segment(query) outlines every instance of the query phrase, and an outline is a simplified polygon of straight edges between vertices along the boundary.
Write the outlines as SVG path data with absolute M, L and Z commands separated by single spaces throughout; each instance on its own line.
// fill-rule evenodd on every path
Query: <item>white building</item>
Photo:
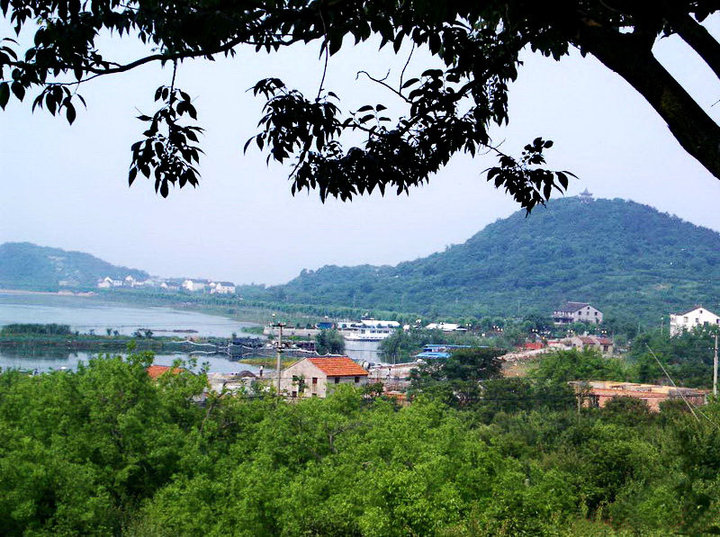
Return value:
M 124 281 L 120 280 L 114 280 L 108 276 L 99 281 L 97 288 L 105 289 L 115 287 L 119 287 L 123 286 Z
M 211 294 L 235 294 L 236 290 L 235 284 L 231 282 L 211 282 L 209 285 Z
M 206 286 L 206 282 L 201 280 L 197 280 L 185 279 L 182 284 L 182 288 L 188 291 L 193 292 L 204 291 Z
M 678 335 L 684 331 L 689 331 L 697 327 L 720 326 L 720 317 L 705 308 L 698 306 L 684 313 L 674 314 L 670 314 L 670 337 Z
M 360 321 L 338 321 L 336 324 L 337 328 L 346 341 L 380 341 L 390 336 L 401 327 L 400 322 L 372 319 L 364 319 Z
M 282 392 L 291 397 L 318 397 L 323 398 L 333 391 L 335 386 L 342 384 L 350 384 L 358 387 L 368 383 L 368 372 L 348 357 L 319 357 L 302 359 L 282 371 L 280 383 Z
M 602 312 L 588 303 L 576 302 L 567 302 L 553 312 L 553 320 L 555 325 L 571 324 L 577 322 L 583 322 L 595 324 L 600 324 L 603 320 L 603 316 Z
M 441 323 L 432 323 L 428 324 L 425 328 L 429 330 L 433 330 L 437 329 L 446 332 L 450 332 L 457 331 L 464 332 L 468 330 L 458 324 L 452 323 L 439 322 Z

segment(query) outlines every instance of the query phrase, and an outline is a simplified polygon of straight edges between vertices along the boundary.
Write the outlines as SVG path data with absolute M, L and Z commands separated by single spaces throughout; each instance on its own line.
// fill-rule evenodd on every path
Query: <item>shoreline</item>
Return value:
M 0 288 L 0 294 L 16 295 L 18 296 L 27 295 L 31 296 L 35 295 L 40 296 L 48 296 L 71 297 L 90 298 L 99 296 L 98 294 L 92 291 L 72 292 L 74 291 L 59 291 L 55 292 L 51 291 L 40 291 L 24 290 Z
M 39 299 L 45 297 L 52 299 L 85 299 L 87 303 L 92 302 L 98 305 L 109 305 L 133 307 L 140 309 L 157 308 L 164 308 L 180 312 L 194 312 L 226 319 L 240 323 L 245 323 L 251 326 L 264 326 L 266 322 L 262 317 L 259 307 L 256 316 L 247 311 L 256 309 L 245 305 L 241 309 L 249 314 L 245 315 L 220 311 L 224 308 L 210 304 L 194 303 L 183 301 L 181 296 L 155 297 L 149 297 L 141 295 L 133 296 L 104 293 L 99 293 L 91 291 L 69 292 L 61 291 L 56 292 L 48 291 L 37 291 L 21 289 L 10 289 L 0 288 L 0 301 L 3 297 L 34 297 Z

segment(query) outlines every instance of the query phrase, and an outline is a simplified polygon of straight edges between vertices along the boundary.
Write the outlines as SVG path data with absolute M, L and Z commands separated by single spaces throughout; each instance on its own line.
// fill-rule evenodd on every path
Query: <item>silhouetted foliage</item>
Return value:
M 527 48 L 560 61 L 572 48 L 593 56 L 624 79 L 656 110 L 682 147 L 720 178 L 720 128 L 653 56 L 653 46 L 660 36 L 677 35 L 718 74 L 717 42 L 700 23 L 717 10 L 716 4 L 703 0 L 647 5 L 635 2 L 573 1 L 551 6 L 515 0 L 503 2 L 466 2 L 326 1 L 283 0 L 269 4 L 222 4 L 195 1 L 151 2 L 106 0 L 87 3 L 3 0 L 0 7 L 14 33 L 0 41 L 0 107 L 5 108 L 11 98 L 21 101 L 34 92 L 33 106 L 75 121 L 78 104 L 86 105 L 77 88 L 93 78 L 123 73 L 153 62 L 173 65 L 172 82 L 157 89 L 160 110 L 139 119 L 150 124 L 133 148 L 130 182 L 140 173 L 152 179 L 159 194 L 167 197 L 170 185 L 197 185 L 197 125 L 179 123 L 182 115 L 196 119 L 195 108 L 174 83 L 180 65 L 190 59 L 233 55 L 244 44 L 269 53 L 296 43 L 319 42 L 324 63 L 344 46 L 376 38 L 399 54 L 405 44 L 428 51 L 432 59 L 417 70 L 408 62 L 397 77 L 380 79 L 360 70 L 402 104 L 402 112 L 391 114 L 383 103 L 368 103 L 344 114 L 336 103 L 339 97 L 325 87 L 326 71 L 322 75 L 317 93 L 307 97 L 273 76 L 258 82 L 253 91 L 266 99 L 259 133 L 250 140 L 277 162 L 295 161 L 290 177 L 293 191 L 316 188 L 323 200 L 331 196 L 345 200 L 360 194 L 389 189 L 399 194 L 426 182 L 456 154 L 492 150 L 499 162 L 487 170 L 487 180 L 508 192 L 527 211 L 567 188 L 570 173 L 545 169 L 545 152 L 553 143 L 540 137 L 527 144 L 518 158 L 502 153 L 491 141 L 489 131 L 508 122 L 508 88 L 518 75 L 521 52 Z M 99 36 L 136 36 L 152 51 L 119 64 Z M 29 32 L 35 34 L 24 52 L 13 37 Z M 345 134 L 359 133 L 365 140 L 349 147 Z

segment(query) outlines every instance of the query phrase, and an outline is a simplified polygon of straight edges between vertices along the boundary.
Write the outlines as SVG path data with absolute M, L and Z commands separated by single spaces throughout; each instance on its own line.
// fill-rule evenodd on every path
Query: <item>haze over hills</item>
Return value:
M 5 243 L 0 246 L 0 288 L 46 291 L 56 291 L 60 289 L 94 289 L 99 279 L 108 276 L 112 278 L 122 279 L 129 275 L 136 279 L 146 279 L 150 276 L 144 271 L 113 265 L 87 253 L 68 251 L 56 248 L 38 246 L 31 243 Z
M 607 314 L 620 313 L 630 318 L 659 323 L 660 316 L 700 303 L 720 313 L 720 234 L 640 204 L 617 199 L 583 202 L 578 198 L 565 198 L 536 209 L 527 219 L 522 211 L 489 225 L 465 242 L 429 256 L 394 266 L 326 266 L 316 271 L 305 271 L 284 286 L 246 286 L 236 289 L 239 295 L 250 300 L 278 303 L 349 307 L 416 313 L 433 318 L 488 315 L 513 316 L 533 313 L 548 314 L 563 301 L 590 301 Z M 94 289 L 101 278 L 121 279 L 128 275 L 141 280 L 149 278 L 147 272 L 113 265 L 88 254 L 38 246 L 28 243 L 7 243 L 0 246 L 0 288 L 40 290 Z
M 446 315 L 514 315 L 535 312 L 547 314 L 565 300 L 590 301 L 605 312 L 621 311 L 647 319 L 680 309 L 699 303 L 720 310 L 720 234 L 635 202 L 599 199 L 586 203 L 576 197 L 557 200 L 537 209 L 527 218 L 522 211 L 491 224 L 464 243 L 427 257 L 391 266 L 324 267 L 316 271 L 304 271 L 287 285 L 270 288 L 277 296 L 294 303 L 343 305 L 415 312 L 434 317 Z

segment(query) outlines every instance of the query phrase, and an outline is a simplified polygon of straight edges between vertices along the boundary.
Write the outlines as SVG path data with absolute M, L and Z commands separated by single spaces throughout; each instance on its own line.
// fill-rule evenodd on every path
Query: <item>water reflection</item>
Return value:
M 76 369 L 79 362 L 87 363 L 93 357 L 99 353 L 85 352 L 69 352 L 65 350 L 29 349 L 14 350 L 0 350 L 0 368 L 44 372 L 53 370 Z M 197 370 L 207 364 L 206 371 L 220 373 L 231 373 L 243 370 L 249 370 L 256 374 L 259 370 L 258 366 L 232 361 L 221 355 L 193 355 L 186 353 L 155 354 L 154 363 L 161 365 L 172 365 L 174 361 L 179 359 L 186 360 L 194 357 L 197 361 Z M 109 354 L 126 356 L 128 354 L 115 352 Z

